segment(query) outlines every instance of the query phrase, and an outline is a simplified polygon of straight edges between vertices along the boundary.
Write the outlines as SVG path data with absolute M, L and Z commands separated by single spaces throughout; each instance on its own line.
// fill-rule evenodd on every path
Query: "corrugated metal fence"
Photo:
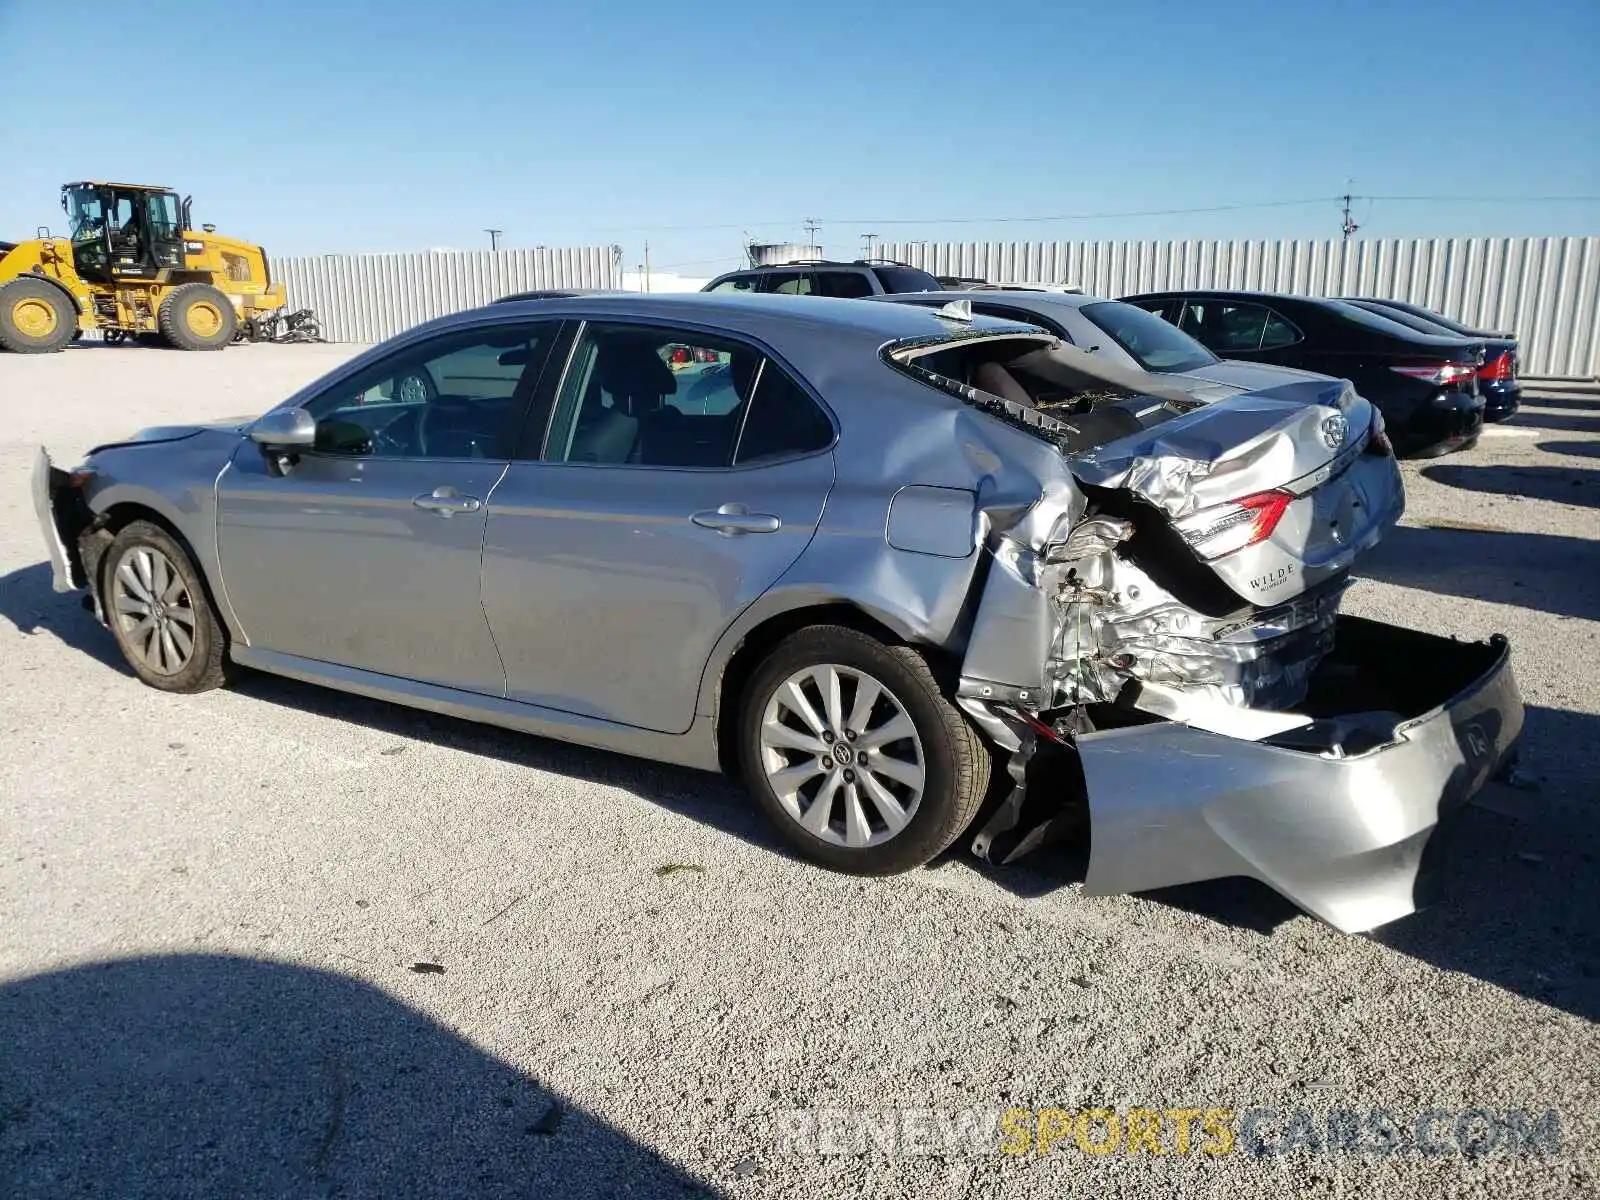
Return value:
M 273 278 L 286 284 L 290 309 L 311 308 L 317 312 L 325 336 L 332 341 L 377 342 L 434 317 L 486 304 L 510 293 L 543 288 L 613 288 L 619 286 L 611 253 L 604 246 L 569 249 L 530 249 L 361 255 L 327 255 L 272 259 Z
M 882 246 L 882 255 L 944 275 L 976 276 L 995 281 L 1069 283 L 1092 294 L 1113 297 L 1173 288 L 1210 287 L 1396 299 L 1424 305 L 1478 328 L 1515 331 L 1521 340 L 1522 373 L 1533 378 L 1600 378 L 1600 237 L 1540 238 L 1398 239 L 1343 241 L 1204 241 L 992 243 L 889 243 Z

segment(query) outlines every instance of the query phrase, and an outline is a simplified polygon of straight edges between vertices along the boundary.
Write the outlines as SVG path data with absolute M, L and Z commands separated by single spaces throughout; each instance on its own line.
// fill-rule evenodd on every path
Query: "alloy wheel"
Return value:
M 759 736 L 761 766 L 782 808 L 803 830 L 826 842 L 853 850 L 884 844 L 904 830 L 921 803 L 928 776 L 922 741 L 904 705 L 884 684 L 857 668 L 821 663 L 795 672 L 774 691 L 764 710 Z
M 128 650 L 148 669 L 160 675 L 174 675 L 183 670 L 194 655 L 197 614 L 185 579 L 167 556 L 153 546 L 135 544 L 128 549 L 117 564 L 112 577 L 112 611 Z

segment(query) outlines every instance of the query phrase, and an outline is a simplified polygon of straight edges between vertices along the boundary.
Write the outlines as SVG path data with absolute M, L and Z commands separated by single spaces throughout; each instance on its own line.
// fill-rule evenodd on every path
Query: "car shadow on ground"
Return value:
M 0 616 L 10 622 L 22 635 L 33 636 L 48 631 L 69 647 L 124 675 L 133 676 L 110 634 L 81 603 L 84 593 L 60 594 L 53 591 L 52 572 L 48 563 L 40 562 L 0 577 Z
M 1403 525 L 1390 529 L 1379 544 L 1354 567 L 1356 576 L 1426 591 L 1548 612 L 1561 617 L 1600 619 L 1600 543 L 1588 539 L 1546 534 L 1461 527 L 1422 527 Z
M 1593 801 L 1595 747 L 1600 747 L 1600 715 L 1529 705 L 1523 737 L 1523 782 L 1514 787 L 1493 783 L 1442 829 L 1435 903 L 1370 935 L 1375 941 L 1439 967 L 1471 976 L 1591 1021 L 1600 1021 L 1600 822 Z
M 1600 458 L 1600 440 L 1578 441 L 1541 441 L 1536 445 L 1539 450 L 1553 454 L 1589 458 Z
M 1427 857 L 1432 867 L 1420 911 L 1366 935 L 1393 949 L 1446 970 L 1459 972 L 1591 1020 L 1600 1020 L 1600 818 L 1591 804 L 1594 750 L 1600 743 L 1600 716 L 1529 705 L 1521 748 L 1526 766 L 1515 786 L 1493 782 L 1443 824 Z M 1142 893 L 1140 898 L 1266 935 L 1301 913 L 1298 908 L 1258 880 L 1233 877 Z M 1084 880 L 1089 851 L 1083 844 L 1051 848 L 1004 868 L 968 862 L 998 885 L 1025 897 L 1040 897 Z
M 0 1073 L 0 1173 L 8 1197 L 348 1196 L 573 1197 L 721 1195 L 609 1124 L 378 988 L 343 975 L 282 963 L 218 955 L 191 954 L 96 962 L 0 984 L 0 1040 L 7 1069 Z M 402 974 L 394 990 L 416 991 L 448 981 Z
M 1571 748 L 1600 746 L 1600 716 L 1530 707 L 1524 741 L 1528 762 L 1573 763 L 1543 781 L 1537 794 L 1490 784 L 1479 805 L 1466 808 L 1450 829 L 1451 852 L 1439 863 L 1438 904 L 1377 932 L 1377 940 L 1424 961 L 1472 975 L 1548 1004 L 1600 1020 L 1600 874 L 1593 865 L 1600 848 L 1600 822 L 1578 809 L 1578 798 L 1588 795 L 1591 755 Z M 723 777 L 583 748 L 254 672 L 236 683 L 235 690 L 262 701 L 543 771 L 623 788 L 665 808 L 771 852 L 794 857 L 738 783 Z M 110 636 L 68 598 L 50 592 L 48 569 L 41 564 L 0 579 L 0 612 L 25 632 L 46 630 L 125 673 Z M 1256 880 L 1222 879 L 1145 893 L 1142 898 L 1266 935 L 1300 914 L 1296 907 Z M 1046 847 L 1007 866 L 985 865 L 969 854 L 964 836 L 939 862 L 978 873 L 1022 898 L 1051 895 L 1084 881 L 1088 854 L 1081 837 Z M 1565 608 L 1591 613 L 1599 600 L 1574 593 L 1553 597 Z M 1401 530 L 1396 534 L 1457 535 L 1459 530 Z M 1503 586 L 1481 572 L 1476 582 Z M 1593 555 L 1593 544 L 1571 540 Z M 1475 538 L 1507 535 L 1469 533 Z
M 1600 470 L 1576 467 L 1440 464 L 1423 468 L 1422 475 L 1439 484 L 1469 491 L 1486 492 L 1588 507 L 1600 507 Z
M 1536 410 L 1545 406 L 1546 400 L 1531 401 L 1533 412 L 1526 404 L 1513 415 L 1495 425 L 1500 428 L 1513 429 L 1524 428 L 1579 433 L 1600 433 L 1600 410 L 1565 407 L 1558 411 L 1542 412 Z
M 1600 395 L 1556 395 L 1545 393 L 1535 394 L 1524 390 L 1522 401 L 1523 408 L 1569 410 L 1579 412 L 1586 412 L 1600 415 Z

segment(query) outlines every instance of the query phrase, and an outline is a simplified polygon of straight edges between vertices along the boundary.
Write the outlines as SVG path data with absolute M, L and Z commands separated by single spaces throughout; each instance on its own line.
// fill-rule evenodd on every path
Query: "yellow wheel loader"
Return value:
M 18 243 L 0 242 L 0 348 L 25 354 L 60 350 L 84 331 L 100 330 L 109 342 L 131 339 L 158 340 L 185 350 L 215 350 L 232 342 L 240 329 L 256 329 L 285 305 L 284 287 L 272 283 L 264 251 L 258 246 L 217 235 L 209 223 L 195 232 L 190 217 L 191 200 L 166 187 L 85 181 L 65 185 L 61 190 L 69 234 L 53 238 L 42 228 L 34 240 Z

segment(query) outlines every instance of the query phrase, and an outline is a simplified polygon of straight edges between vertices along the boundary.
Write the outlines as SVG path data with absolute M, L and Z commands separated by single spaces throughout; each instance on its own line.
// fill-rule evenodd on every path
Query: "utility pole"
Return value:
M 816 234 L 821 225 L 815 218 L 806 218 L 803 223 L 808 237 L 808 246 L 809 256 L 813 258 L 820 257 L 816 241 Z
M 491 251 L 498 251 L 500 238 L 504 231 L 501 229 L 491 228 L 487 228 L 483 231 L 489 234 L 491 242 Z
M 651 291 L 650 266 L 650 250 L 648 241 L 644 242 L 644 262 L 643 267 L 644 271 L 643 280 L 643 291 L 647 293 Z
M 876 233 L 866 232 L 861 235 L 863 240 L 863 259 L 871 262 L 873 245 Z
M 1355 231 L 1360 227 L 1352 220 L 1351 213 L 1352 196 L 1349 191 L 1354 179 L 1347 179 L 1347 191 L 1342 198 L 1342 220 L 1341 225 L 1343 240 L 1347 243 Z

